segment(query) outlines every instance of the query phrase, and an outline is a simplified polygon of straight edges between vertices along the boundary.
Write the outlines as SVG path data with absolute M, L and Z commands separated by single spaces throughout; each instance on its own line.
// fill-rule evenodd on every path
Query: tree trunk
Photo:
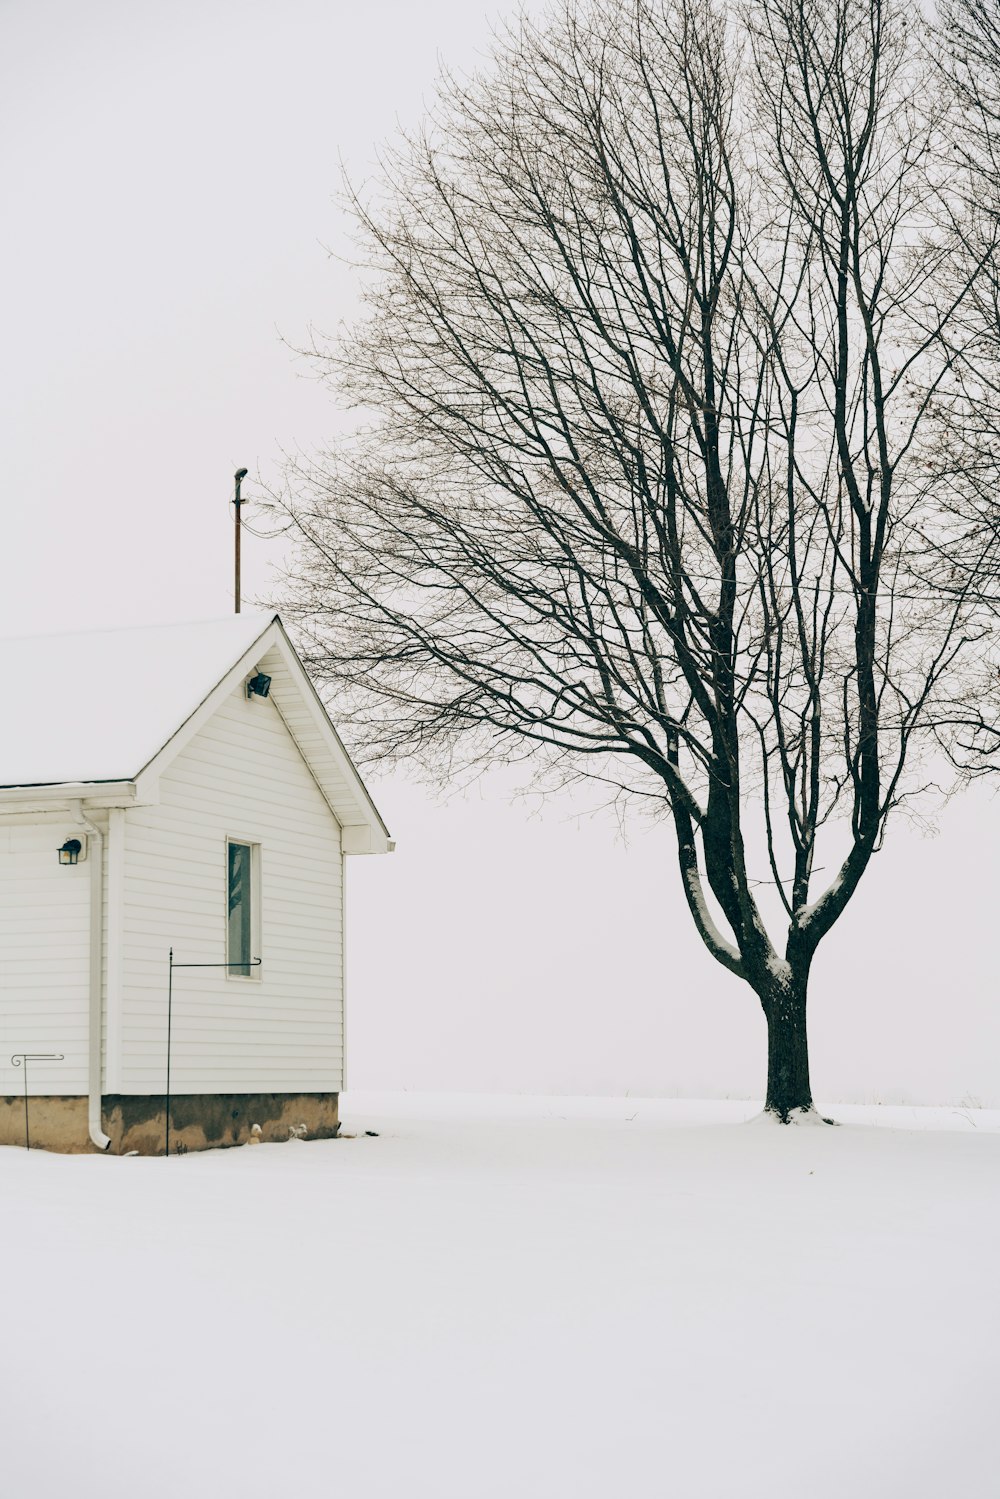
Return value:
M 813 1106 L 810 1086 L 806 1018 L 806 981 L 791 978 L 786 982 L 776 982 L 766 995 L 761 996 L 768 1027 L 768 1069 L 765 1111 L 773 1114 L 785 1124 L 793 1111 L 810 1111 Z

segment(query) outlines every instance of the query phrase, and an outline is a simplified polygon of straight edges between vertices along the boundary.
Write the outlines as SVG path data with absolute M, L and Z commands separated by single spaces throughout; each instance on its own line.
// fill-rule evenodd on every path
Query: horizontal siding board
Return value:
M 172 1028 L 174 1037 L 179 1041 L 192 1035 L 211 1033 L 225 1041 L 227 1049 L 244 1046 L 268 1046 L 294 1040 L 307 1054 L 312 1043 L 326 1042 L 330 1037 L 342 1038 L 342 1026 L 326 1021 L 321 1014 L 298 1011 L 287 1022 L 272 1015 L 267 1017 L 217 1017 L 209 1025 L 197 1025 L 176 1017 Z M 149 1010 L 126 1025 L 123 1035 L 123 1048 L 165 1044 L 166 1013 Z
M 207 1094 L 212 1095 L 231 1094 L 235 1097 L 249 1093 L 327 1093 L 340 1091 L 339 1070 L 332 1070 L 317 1074 L 289 1075 L 208 1075 L 191 1079 L 175 1091 L 175 1097 L 182 1093 L 192 1095 Z M 161 1095 L 163 1088 L 162 1079 L 152 1075 L 146 1076 L 138 1075 L 130 1093 Z
M 2 925 L 4 941 L 17 942 L 22 936 L 29 935 L 36 942 L 49 936 L 60 944 L 64 937 L 89 938 L 89 915 L 86 910 L 67 908 L 60 899 L 59 894 L 44 886 L 36 894 L 30 887 L 24 886 L 18 890 L 0 894 L 0 910 L 9 913 L 11 920 Z
M 240 1030 L 236 1021 L 227 1017 L 213 1017 L 203 1024 L 197 1023 L 190 1017 L 177 1017 L 171 1031 L 179 1042 L 198 1036 L 214 1035 L 225 1047 L 227 1056 L 233 1048 L 260 1046 L 267 1047 L 277 1043 L 299 1044 L 307 1055 L 312 1044 L 342 1043 L 342 1025 L 324 1021 L 322 1015 L 299 1011 L 286 1022 L 271 1019 L 259 1020 L 251 1027 Z M 165 1044 L 167 1015 L 150 1013 L 139 1017 L 125 1029 L 123 1047 L 153 1046 L 158 1050 Z
M 320 1033 L 327 1026 L 341 1030 L 341 1017 L 329 1006 L 317 1006 L 289 1005 L 276 1014 L 274 1008 L 254 1014 L 245 1006 L 232 1006 L 228 1013 L 222 1006 L 214 1006 L 209 1010 L 196 1009 L 190 1006 L 176 1005 L 172 1012 L 177 1031 L 205 1024 L 220 1029 L 234 1038 L 252 1039 L 254 1035 L 273 1031 L 277 1034 L 289 1029 L 301 1029 L 304 1035 Z M 141 1029 L 157 1032 L 161 1022 L 166 1025 L 166 1003 L 162 1001 L 130 1013 L 126 1033 L 130 1035 Z M 254 1029 L 249 1029 L 243 1022 L 248 1022 Z
M 135 980 L 142 974 L 150 984 L 166 983 L 171 945 L 178 966 L 175 970 L 175 980 L 188 980 L 191 992 L 213 993 L 239 982 L 234 979 L 226 980 L 221 969 L 219 978 L 207 983 L 202 973 L 199 984 L 189 983 L 196 970 L 180 968 L 181 961 L 215 961 L 215 954 L 224 941 L 224 932 L 191 932 L 184 947 L 177 943 L 177 923 L 159 915 L 149 922 L 148 940 L 144 943 L 134 935 L 124 946 L 125 956 L 136 964 Z M 322 955 L 307 960 L 303 955 L 303 944 L 297 940 L 281 942 L 271 939 L 265 929 L 264 952 L 258 977 L 243 982 L 267 989 L 279 970 L 285 970 L 286 987 L 293 988 L 298 981 L 311 987 L 327 978 L 336 984 L 339 994 L 339 976 L 332 971 L 338 966 L 341 943 L 339 933 L 331 934 Z
M 20 942 L 17 946 L 5 947 L 0 952 L 0 993 L 7 987 L 29 982 L 34 987 L 46 987 L 63 988 L 68 984 L 75 988 L 89 988 L 89 944 L 74 941 L 61 948 L 55 934 L 47 933 L 33 944 Z M 46 953 L 52 955 L 46 963 Z
M 176 789 L 184 795 L 187 806 L 196 811 L 211 810 L 219 796 L 228 797 L 233 793 L 233 777 L 220 767 L 218 775 L 188 782 L 175 782 Z M 274 785 L 267 777 L 251 780 L 240 779 L 238 794 L 257 803 L 259 809 L 268 810 L 267 802 L 274 797 Z M 282 795 L 281 806 L 291 813 L 305 819 L 311 814 L 312 801 L 307 792 L 302 791 L 297 795 Z
M 265 1047 L 261 1046 L 227 1052 L 219 1042 L 219 1054 L 208 1058 L 207 1053 L 212 1038 L 206 1037 L 199 1045 L 179 1043 L 176 1049 L 172 1048 L 172 1067 L 176 1063 L 178 1079 L 186 1071 L 239 1069 L 243 1067 L 265 1069 L 272 1065 L 286 1071 L 306 1067 L 315 1068 L 332 1066 L 339 1059 L 340 1048 L 317 1046 L 311 1050 L 308 1059 L 303 1058 L 301 1045 L 290 1043 L 284 1046 Z
M 226 988 L 216 992 L 175 990 L 175 998 L 178 1005 L 185 1008 L 219 1009 L 236 1014 L 257 1010 L 274 1010 L 274 986 L 261 986 L 260 995 L 248 995 L 244 991 Z M 324 1013 L 340 1010 L 339 997 L 329 982 L 324 987 L 301 984 L 283 991 L 281 1006 L 275 1013 L 283 1015 L 300 1006 L 311 1011 L 318 1008 Z M 137 1012 L 142 1006 L 153 1006 L 158 1010 L 166 1007 L 168 986 L 166 968 L 164 963 L 162 982 L 131 985 L 130 992 L 134 997 Z
M 142 859 L 153 860 L 159 851 L 172 849 L 183 854 L 191 861 L 213 857 L 212 845 L 191 845 L 189 838 L 192 813 L 190 806 L 182 811 L 176 807 L 158 806 L 154 808 L 137 808 L 129 810 L 130 837 L 127 857 L 134 865 Z M 302 847 L 321 852 L 330 845 L 330 836 L 325 829 L 304 827 L 300 835 Z M 263 815 L 276 822 L 280 821 L 273 808 L 263 807 L 258 803 L 255 809 L 255 816 Z M 231 784 L 226 791 L 227 800 L 232 789 Z M 336 824 L 331 818 L 331 826 L 336 832 Z M 216 805 L 216 793 L 211 804 Z
M 227 1047 L 224 1034 L 215 1035 L 209 1032 L 183 1038 L 171 1046 L 172 1062 L 176 1060 L 179 1066 L 215 1069 L 245 1065 L 266 1066 L 272 1062 L 285 1068 L 333 1063 L 342 1056 L 342 1044 L 338 1037 L 327 1041 L 313 1038 L 305 1043 L 301 1037 L 274 1043 Z M 137 1065 L 143 1062 L 157 1066 L 165 1066 L 165 1042 L 150 1050 L 148 1042 L 141 1046 L 137 1043 L 124 1047 L 125 1052 L 132 1054 Z

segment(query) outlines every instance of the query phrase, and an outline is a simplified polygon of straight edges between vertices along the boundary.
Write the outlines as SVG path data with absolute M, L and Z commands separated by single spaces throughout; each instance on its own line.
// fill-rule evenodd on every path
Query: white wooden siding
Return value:
M 159 805 L 126 810 L 121 1018 L 110 1030 L 121 1053 L 107 1058 L 108 1074 L 120 1076 L 123 1093 L 160 1093 L 164 1090 L 168 953 L 172 945 L 176 963 L 226 961 L 226 840 L 229 836 L 261 845 L 262 968 L 249 980 L 198 968 L 174 971 L 173 1092 L 334 1091 L 341 1087 L 343 1048 L 342 935 L 342 865 L 339 827 L 271 699 L 246 701 L 241 689 L 231 695 L 161 777 Z
M 64 822 L 48 821 L 38 825 L 0 826 L 0 1095 L 22 1093 L 24 1082 L 22 1069 L 11 1066 L 11 1054 L 28 1051 L 64 1053 L 64 1062 L 29 1066 L 29 1093 L 78 1095 L 87 1091 L 89 963 L 90 859 L 72 867 L 58 865 L 57 850 L 65 838 L 79 831 L 68 814 Z

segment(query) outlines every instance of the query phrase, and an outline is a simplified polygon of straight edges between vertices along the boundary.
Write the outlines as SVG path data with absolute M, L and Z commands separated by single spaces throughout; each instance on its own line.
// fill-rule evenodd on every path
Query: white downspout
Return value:
M 82 801 L 77 800 L 72 805 L 76 819 L 86 830 L 89 836 L 88 861 L 90 865 L 89 1015 L 88 1032 L 88 1127 L 91 1140 L 99 1150 L 106 1151 L 112 1142 L 102 1129 L 102 1031 L 103 1009 L 103 890 L 104 838 L 102 833 L 84 814 Z
M 340 979 L 341 985 L 342 1053 L 342 1060 L 340 1093 L 346 1090 L 347 1066 L 347 1000 L 346 977 L 347 970 L 346 949 L 347 905 L 347 857 L 341 848 L 340 862 L 341 876 L 341 929 L 340 933 L 341 945 Z M 340 1106 L 338 1093 L 338 1121 Z

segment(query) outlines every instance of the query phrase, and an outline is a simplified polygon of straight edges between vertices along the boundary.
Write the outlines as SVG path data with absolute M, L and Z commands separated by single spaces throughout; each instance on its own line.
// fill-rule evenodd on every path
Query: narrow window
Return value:
M 228 970 L 231 974 L 240 977 L 252 977 L 251 958 L 258 955 L 252 951 L 255 919 L 254 845 L 230 840 L 227 846 L 228 854 L 228 964 L 235 965 Z

